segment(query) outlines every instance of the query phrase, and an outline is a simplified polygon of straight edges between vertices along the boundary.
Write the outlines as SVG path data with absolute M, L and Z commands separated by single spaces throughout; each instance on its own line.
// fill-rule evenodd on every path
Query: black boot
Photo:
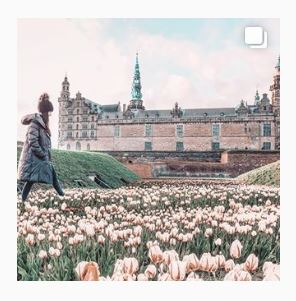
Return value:
M 26 182 L 23 188 L 22 193 L 22 201 L 25 201 L 26 200 L 29 193 L 33 185 L 33 182 Z
M 53 168 L 53 186 L 57 192 L 60 196 L 64 196 L 64 193 L 60 183 L 57 177 L 55 170 Z

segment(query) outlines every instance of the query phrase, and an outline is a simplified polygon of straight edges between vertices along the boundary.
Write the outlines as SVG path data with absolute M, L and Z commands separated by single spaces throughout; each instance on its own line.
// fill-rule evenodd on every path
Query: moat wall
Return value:
M 135 152 L 105 152 L 113 156 L 131 170 L 143 178 L 172 177 L 218 177 L 222 178 L 235 177 L 243 173 L 256 168 L 276 161 L 280 159 L 280 155 L 279 151 L 228 150 L 230 151 L 189 152 L 143 152 L 139 151 Z

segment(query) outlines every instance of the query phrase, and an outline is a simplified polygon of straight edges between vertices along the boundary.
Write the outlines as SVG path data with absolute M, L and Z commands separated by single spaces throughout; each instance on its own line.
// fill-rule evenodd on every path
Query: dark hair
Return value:
M 53 106 L 51 102 L 49 100 L 49 96 L 47 93 L 43 93 L 39 98 L 38 106 L 38 110 L 41 114 L 46 127 L 46 129 L 49 135 L 51 136 L 51 132 L 49 128 L 49 115 L 48 113 L 53 111 Z
M 49 95 L 47 93 L 43 93 L 39 98 L 38 107 L 38 111 L 41 113 L 48 112 L 52 112 L 54 110 L 53 105 L 49 100 Z
M 48 112 L 43 112 L 45 113 L 41 113 L 43 121 L 44 121 L 46 128 L 46 130 L 51 137 L 51 132 L 49 126 L 49 116 Z

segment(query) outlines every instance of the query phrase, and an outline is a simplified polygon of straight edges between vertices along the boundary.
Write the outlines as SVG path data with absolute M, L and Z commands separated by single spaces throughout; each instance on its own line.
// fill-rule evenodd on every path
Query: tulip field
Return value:
M 52 280 L 135 281 L 205 281 L 210 280 L 247 281 L 280 280 L 280 190 L 274 187 L 215 182 L 173 181 L 140 183 L 116 189 L 66 189 L 63 197 L 58 196 L 53 190 L 37 190 L 31 193 L 26 203 L 18 199 L 17 208 L 17 279 L 22 281 L 33 280 Z

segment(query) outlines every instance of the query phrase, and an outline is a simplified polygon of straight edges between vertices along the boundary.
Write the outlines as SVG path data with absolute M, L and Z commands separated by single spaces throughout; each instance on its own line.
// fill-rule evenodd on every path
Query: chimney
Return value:
M 123 112 L 127 111 L 126 110 L 126 104 L 123 104 Z

